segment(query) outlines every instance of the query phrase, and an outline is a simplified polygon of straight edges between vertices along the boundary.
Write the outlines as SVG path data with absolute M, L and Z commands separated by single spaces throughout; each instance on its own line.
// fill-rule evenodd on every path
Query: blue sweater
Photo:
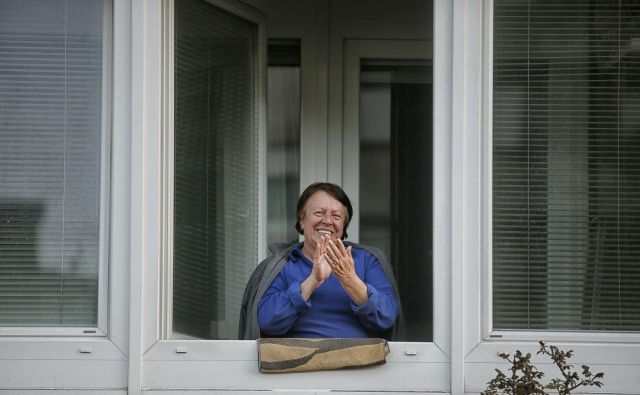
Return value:
M 368 301 L 360 307 L 356 306 L 343 289 L 337 279 L 332 275 L 319 287 L 315 290 L 308 301 L 303 300 L 300 290 L 300 284 L 310 275 L 313 263 L 304 256 L 301 243 L 289 253 L 287 262 L 259 302 L 258 307 L 258 321 L 261 331 L 270 336 L 303 337 L 353 338 L 380 337 L 381 333 L 395 324 L 398 314 L 398 304 L 394 295 L 394 290 L 376 258 L 367 251 L 357 248 L 352 249 L 356 273 L 367 285 Z

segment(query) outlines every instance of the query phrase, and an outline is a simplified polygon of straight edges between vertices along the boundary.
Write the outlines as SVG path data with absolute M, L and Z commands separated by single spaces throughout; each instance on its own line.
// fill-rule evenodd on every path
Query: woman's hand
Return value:
M 334 274 L 340 281 L 353 279 L 353 277 L 357 277 L 355 273 L 354 262 L 351 251 L 351 246 L 346 248 L 341 240 L 329 240 L 326 247 L 325 258 L 332 270 Z
M 329 264 L 334 275 L 339 280 L 341 285 L 356 305 L 360 306 L 368 300 L 367 285 L 356 275 L 354 260 L 352 254 L 352 246 L 346 248 L 341 240 L 338 239 L 337 241 L 329 240 L 326 247 L 325 259 Z
M 329 236 L 322 236 L 320 242 L 316 244 L 316 246 L 313 258 L 313 265 L 311 274 L 307 278 L 301 285 L 301 294 L 304 300 L 307 301 L 315 290 L 331 275 L 332 269 L 326 259 L 327 244 L 329 240 Z
M 313 262 L 312 275 L 318 283 L 318 286 L 324 282 L 330 275 L 332 271 L 331 267 L 327 261 L 326 258 L 327 243 L 329 242 L 329 236 L 322 236 L 320 242 L 316 246 Z

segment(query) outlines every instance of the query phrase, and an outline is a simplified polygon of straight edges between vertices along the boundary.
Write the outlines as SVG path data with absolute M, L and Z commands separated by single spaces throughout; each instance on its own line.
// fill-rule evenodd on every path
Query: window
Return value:
M 493 173 L 493 328 L 499 330 L 547 330 L 640 331 L 640 209 L 638 195 L 640 184 L 640 3 L 631 1 L 534 1 L 494 0 Z
M 175 58 L 174 85 L 175 95 L 173 241 L 173 338 L 235 339 L 241 302 L 245 284 L 258 260 L 258 160 L 257 39 L 257 26 L 203 0 L 175 1 Z
M 4 0 L 0 17 L 0 327 L 105 327 L 106 311 L 101 301 L 106 299 L 106 288 L 101 273 L 106 273 L 106 178 L 109 154 L 107 141 L 104 86 L 105 0 L 28 1 Z

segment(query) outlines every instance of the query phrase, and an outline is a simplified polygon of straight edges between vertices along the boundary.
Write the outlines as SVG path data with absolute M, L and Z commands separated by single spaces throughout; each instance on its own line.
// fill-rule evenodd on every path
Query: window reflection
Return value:
M 257 30 L 255 25 L 201 0 L 184 0 L 175 3 L 175 157 L 173 289 L 173 338 L 231 339 L 236 337 L 239 313 L 244 287 L 258 257 L 257 190 L 256 57 Z

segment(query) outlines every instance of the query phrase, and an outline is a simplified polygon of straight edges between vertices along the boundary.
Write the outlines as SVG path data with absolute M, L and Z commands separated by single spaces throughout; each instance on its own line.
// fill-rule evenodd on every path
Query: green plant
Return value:
M 499 357 L 511 363 L 510 374 L 503 373 L 500 369 L 496 369 L 496 377 L 489 381 L 486 390 L 481 395 L 548 395 L 545 389 L 556 390 L 559 395 L 570 395 L 573 390 L 582 386 L 594 386 L 601 387 L 603 384 L 601 380 L 605 374 L 601 372 L 592 374 L 588 365 L 582 365 L 582 374 L 578 374 L 568 361 L 573 355 L 573 350 L 563 351 L 554 346 L 548 346 L 540 340 L 538 354 L 549 356 L 553 363 L 561 371 L 561 377 L 552 379 L 548 384 L 544 385 L 540 382 L 545 373 L 539 371 L 531 362 L 531 353 L 524 354 L 517 349 L 512 358 L 509 353 L 498 353 Z
M 560 370 L 562 377 L 553 379 L 545 388 L 557 390 L 559 395 L 570 395 L 572 390 L 582 386 L 597 386 L 599 389 L 603 384 L 601 380 L 605 374 L 601 372 L 594 374 L 590 372 L 590 367 L 586 365 L 582 365 L 582 373 L 580 376 L 577 371 L 573 371 L 573 365 L 568 364 L 568 360 L 573 354 L 573 349 L 565 352 L 552 345 L 548 347 L 540 340 L 540 347 L 538 354 L 546 355 L 550 357 L 556 367 Z

